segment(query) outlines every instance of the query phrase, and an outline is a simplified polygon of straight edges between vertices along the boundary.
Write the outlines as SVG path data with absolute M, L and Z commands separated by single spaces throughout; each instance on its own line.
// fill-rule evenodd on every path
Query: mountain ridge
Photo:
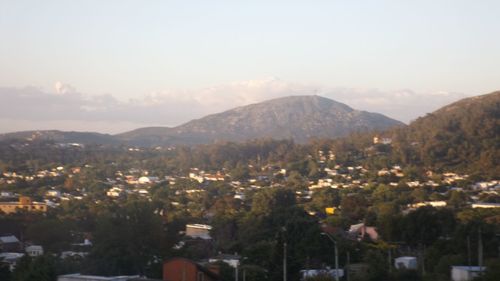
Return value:
M 213 143 L 219 141 L 242 141 L 259 138 L 290 139 L 300 142 L 305 142 L 313 138 L 333 138 L 342 137 L 354 132 L 361 132 L 375 130 L 384 130 L 394 126 L 401 126 L 405 124 L 378 113 L 373 113 L 354 109 L 345 104 L 317 95 L 301 95 L 276 98 L 262 102 L 242 106 L 189 121 L 176 127 L 145 127 L 114 135 L 79 132 L 64 132 L 56 130 L 19 132 L 0 135 L 0 139 L 17 138 L 28 138 L 32 133 L 43 139 L 50 139 L 67 142 L 76 142 L 77 137 L 81 137 L 87 143 L 91 143 L 93 138 L 97 143 L 123 143 L 144 146 L 167 145 L 175 145 L 184 144 L 189 145 Z

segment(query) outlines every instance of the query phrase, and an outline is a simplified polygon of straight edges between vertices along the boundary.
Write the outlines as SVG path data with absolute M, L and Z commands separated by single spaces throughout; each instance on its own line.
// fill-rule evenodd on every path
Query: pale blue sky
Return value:
M 29 85 L 50 93 L 56 80 L 72 86 L 80 93 L 91 96 L 109 94 L 120 100 L 131 98 L 139 99 L 154 92 L 193 91 L 240 81 L 257 80 L 275 76 L 286 82 L 327 87 L 374 89 L 381 91 L 395 91 L 409 89 L 419 93 L 443 92 L 456 92 L 471 95 L 481 94 L 500 89 L 500 1 L 438 1 L 395 1 L 305 1 L 242 1 L 148 1 L 102 0 L 44 1 L 0 0 L 0 87 L 21 88 Z

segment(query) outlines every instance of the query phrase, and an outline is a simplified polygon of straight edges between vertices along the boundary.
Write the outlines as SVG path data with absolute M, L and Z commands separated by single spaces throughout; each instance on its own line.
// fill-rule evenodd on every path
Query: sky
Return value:
M 283 96 L 316 94 L 337 100 L 358 109 L 381 113 L 407 123 L 446 104 L 465 97 L 488 93 L 500 89 L 500 1 L 425 0 L 415 1 L 386 0 L 372 1 L 276 1 L 203 1 L 146 1 L 106 0 L 42 1 L 0 0 L 0 132 L 39 129 L 54 129 L 116 133 L 144 126 L 174 126 L 193 119 L 235 107 Z

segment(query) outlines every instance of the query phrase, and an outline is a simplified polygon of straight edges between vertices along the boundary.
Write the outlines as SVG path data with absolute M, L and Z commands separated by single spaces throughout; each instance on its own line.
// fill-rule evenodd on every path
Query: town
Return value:
M 489 262 L 499 255 L 498 227 L 500 212 L 500 179 L 466 174 L 451 170 L 436 171 L 393 163 L 387 157 L 392 145 L 392 139 L 376 136 L 362 148 L 363 156 L 324 144 L 297 145 L 289 141 L 266 141 L 243 144 L 203 146 L 197 151 L 179 147 L 112 147 L 30 141 L 14 141 L 4 145 L 18 154 L 29 153 L 34 159 L 29 162 L 5 159 L 9 152 L 3 153 L 0 180 L 0 256 L 4 276 L 14 276 L 33 267 L 44 268 L 60 280 L 194 280 L 174 276 L 191 275 L 198 280 L 280 280 L 287 274 L 291 280 L 383 280 L 418 280 L 423 276 L 455 280 L 469 280 L 489 273 Z

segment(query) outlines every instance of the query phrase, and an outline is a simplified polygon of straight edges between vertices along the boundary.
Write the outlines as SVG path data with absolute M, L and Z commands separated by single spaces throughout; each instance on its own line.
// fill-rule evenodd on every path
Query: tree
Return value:
M 43 246 L 46 251 L 56 253 L 63 248 L 69 244 L 71 238 L 70 234 L 70 230 L 67 223 L 64 223 L 59 220 L 55 219 L 43 219 L 30 224 L 27 228 L 26 237 L 34 242 Z
M 467 197 L 465 193 L 460 191 L 454 190 L 452 191 L 451 192 L 450 197 L 448 201 L 448 205 L 453 208 L 456 209 L 460 209 L 466 205 L 467 201 Z
M 55 262 L 55 258 L 50 255 L 44 255 L 37 257 L 33 259 L 26 255 L 20 259 L 17 265 L 12 274 L 12 281 L 55 281 L 57 278 Z
M 352 221 L 352 222 L 356 222 L 362 220 L 366 214 L 368 202 L 362 194 L 350 194 L 343 197 L 341 202 L 341 206 L 342 216 Z
M 380 251 L 376 250 L 369 250 L 365 255 L 364 260 L 369 266 L 366 275 L 366 280 L 369 281 L 373 280 L 374 281 L 382 280 L 386 280 L 388 275 L 387 266 L 387 262 L 386 258 Z
M 149 266 L 165 255 L 165 249 L 170 249 L 176 241 L 166 241 L 161 217 L 156 213 L 152 204 L 146 201 L 132 201 L 121 207 L 112 207 L 107 213 L 102 215 L 98 220 L 94 237 L 94 245 L 90 254 L 86 262 L 86 271 L 93 274 L 113 275 L 136 274 L 144 275 L 148 272 Z
M 402 234 L 403 238 L 408 244 L 413 246 L 420 245 L 430 245 L 436 241 L 441 236 L 450 236 L 454 228 L 456 222 L 452 212 L 446 209 L 438 209 L 426 206 L 427 207 L 421 207 L 405 216 L 401 222 L 402 224 Z
M 0 260 L 0 280 L 10 281 L 11 279 L 11 274 L 10 269 L 8 264 L 3 262 L 3 260 Z
M 396 197 L 396 195 L 392 188 L 384 184 L 381 184 L 377 186 L 372 195 L 373 199 L 380 202 L 385 202 L 394 200 Z
M 267 189 L 260 191 L 254 195 L 252 206 L 252 212 L 263 214 L 270 214 L 274 210 L 281 209 L 285 209 L 295 205 L 296 204 L 295 195 L 290 189 L 280 188 L 274 189 Z
M 324 212 L 326 207 L 332 207 L 337 206 L 339 205 L 341 200 L 340 195 L 338 190 L 330 188 L 326 188 L 314 193 L 312 196 L 311 206 L 315 209 L 313 210 Z
M 500 258 L 495 258 L 497 259 L 493 259 L 486 262 L 486 270 L 484 274 L 479 280 L 484 281 L 495 281 L 500 279 Z
M 232 179 L 237 181 L 241 180 L 245 180 L 249 178 L 250 173 L 249 172 L 248 165 L 247 165 L 240 161 L 241 162 L 238 162 L 235 168 L 231 170 L 230 174 Z

